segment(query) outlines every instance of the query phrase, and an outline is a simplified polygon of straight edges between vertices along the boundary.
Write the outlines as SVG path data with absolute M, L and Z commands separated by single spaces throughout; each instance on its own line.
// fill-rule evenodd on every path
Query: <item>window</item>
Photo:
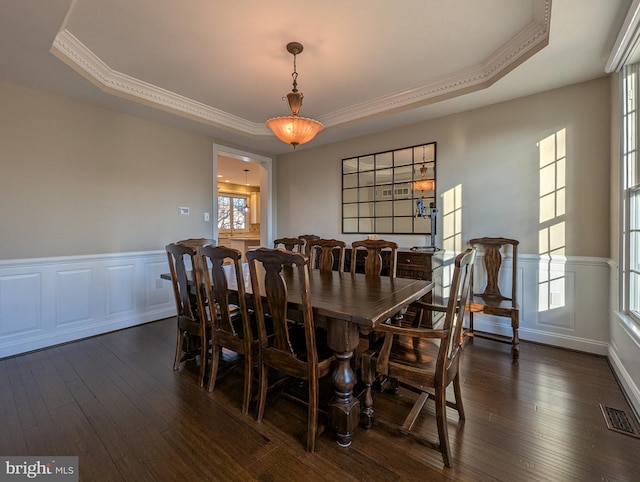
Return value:
M 623 133 L 622 144 L 621 177 L 622 211 L 622 267 L 621 294 L 623 311 L 640 324 L 640 167 L 638 154 L 639 104 L 639 89 L 640 63 L 624 67 L 623 76 L 622 129 Z
M 628 304 L 629 310 L 639 322 L 640 320 L 640 186 L 636 185 L 630 190 L 629 199 L 630 222 L 629 223 L 629 275 Z
M 247 198 L 242 196 L 220 195 L 218 198 L 218 230 L 222 232 L 246 231 L 248 229 L 247 218 Z

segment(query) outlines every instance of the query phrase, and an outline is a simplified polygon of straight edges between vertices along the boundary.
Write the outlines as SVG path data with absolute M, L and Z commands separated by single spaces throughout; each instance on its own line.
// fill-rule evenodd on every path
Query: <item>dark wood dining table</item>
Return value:
M 350 364 L 360 340 L 360 332 L 367 333 L 431 291 L 434 285 L 432 281 L 404 278 L 373 277 L 355 273 L 326 272 L 311 268 L 309 277 L 311 298 L 315 324 L 326 327 L 328 344 L 335 354 L 336 364 L 332 377 L 335 392 L 328 406 L 329 427 L 336 435 L 338 445 L 349 446 L 360 419 L 360 403 L 353 393 L 356 382 L 356 375 Z M 298 281 L 291 271 L 284 270 L 283 275 L 288 287 L 288 293 L 292 308 L 296 309 L 300 299 Z M 237 290 L 233 268 L 230 264 L 227 268 L 227 278 L 230 290 Z M 244 265 L 243 273 L 247 295 L 252 297 L 248 266 Z M 169 274 L 162 274 L 163 279 L 171 279 Z

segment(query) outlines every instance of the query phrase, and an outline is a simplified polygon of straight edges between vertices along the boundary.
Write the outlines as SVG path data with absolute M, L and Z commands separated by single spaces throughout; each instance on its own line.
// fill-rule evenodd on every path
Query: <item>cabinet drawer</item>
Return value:
M 397 255 L 397 276 L 421 279 L 431 279 L 431 273 L 432 269 L 431 264 L 431 260 L 432 256 L 430 254 L 406 251 L 400 251 Z

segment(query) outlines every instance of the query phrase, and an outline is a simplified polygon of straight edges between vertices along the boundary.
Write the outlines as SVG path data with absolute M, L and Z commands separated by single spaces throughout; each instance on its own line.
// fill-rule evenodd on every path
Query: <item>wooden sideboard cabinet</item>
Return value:
M 399 248 L 397 252 L 397 264 L 396 275 L 400 277 L 421 279 L 434 281 L 435 285 L 432 291 L 423 297 L 423 301 L 442 305 L 444 303 L 443 294 L 443 258 L 444 250 L 430 251 L 422 251 L 418 250 L 414 251 L 404 248 Z M 422 326 L 430 328 L 437 327 L 438 323 L 444 319 L 444 313 L 434 313 L 433 318 L 430 312 L 422 321 Z M 414 314 L 410 309 L 404 317 L 413 319 Z
M 433 291 L 423 297 L 423 301 L 430 303 L 443 304 L 443 260 L 444 250 L 429 251 L 425 250 L 412 250 L 408 248 L 397 248 L 396 276 L 401 277 L 428 280 L 433 280 L 435 284 Z M 443 319 L 445 313 L 438 313 L 433 318 L 429 316 L 422 320 L 422 326 L 430 328 L 436 327 L 438 322 Z M 359 251 L 356 263 L 356 271 L 364 272 L 364 263 L 365 251 Z M 350 271 L 351 255 L 351 249 L 347 248 L 345 254 L 345 271 Z M 388 275 L 388 269 L 386 272 L 384 267 L 388 266 L 388 253 L 383 252 L 383 275 Z M 411 319 L 414 317 L 414 312 L 409 310 L 404 317 Z

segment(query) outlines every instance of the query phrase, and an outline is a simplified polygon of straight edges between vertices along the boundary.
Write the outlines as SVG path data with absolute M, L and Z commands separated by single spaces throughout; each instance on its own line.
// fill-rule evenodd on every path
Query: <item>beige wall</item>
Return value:
M 168 242 L 185 237 L 211 237 L 211 222 L 204 222 L 204 212 L 212 212 L 213 185 L 212 166 L 212 141 L 208 138 L 15 85 L 0 83 L 0 246 L 0 259 L 7 259 L 140 251 L 162 249 Z M 180 206 L 190 207 L 191 216 L 178 216 Z
M 523 253 L 537 254 L 539 250 L 539 141 L 562 129 L 566 129 L 567 162 L 566 222 L 566 254 L 572 256 L 609 257 L 609 230 L 610 83 L 607 77 L 515 100 L 317 148 L 306 148 L 278 157 L 277 195 L 278 236 L 311 233 L 348 240 L 361 239 L 363 235 L 341 235 L 341 159 L 348 157 L 434 141 L 438 143 L 437 160 L 438 196 L 460 184 L 462 190 L 462 243 L 475 236 L 504 236 L 519 239 Z M 403 246 L 424 245 L 425 238 L 405 235 L 384 235 Z
M 213 210 L 211 142 L 208 138 L 15 85 L 0 82 L 0 181 L 1 259 L 162 249 L 166 243 L 184 236 L 210 236 L 212 224 L 203 221 L 204 212 Z M 609 222 L 610 86 L 607 77 L 541 94 L 317 148 L 307 147 L 278 157 L 276 184 L 277 236 L 308 233 L 353 240 L 364 236 L 340 234 L 341 158 L 433 141 L 438 143 L 438 195 L 458 185 L 462 187 L 462 240 L 481 235 L 503 235 L 522 240 L 522 253 L 538 253 L 539 155 L 537 142 L 564 127 L 567 131 L 567 174 L 566 255 L 609 257 Z M 407 246 L 426 243 L 424 236 L 385 236 Z M 191 207 L 191 216 L 178 216 L 179 206 Z

